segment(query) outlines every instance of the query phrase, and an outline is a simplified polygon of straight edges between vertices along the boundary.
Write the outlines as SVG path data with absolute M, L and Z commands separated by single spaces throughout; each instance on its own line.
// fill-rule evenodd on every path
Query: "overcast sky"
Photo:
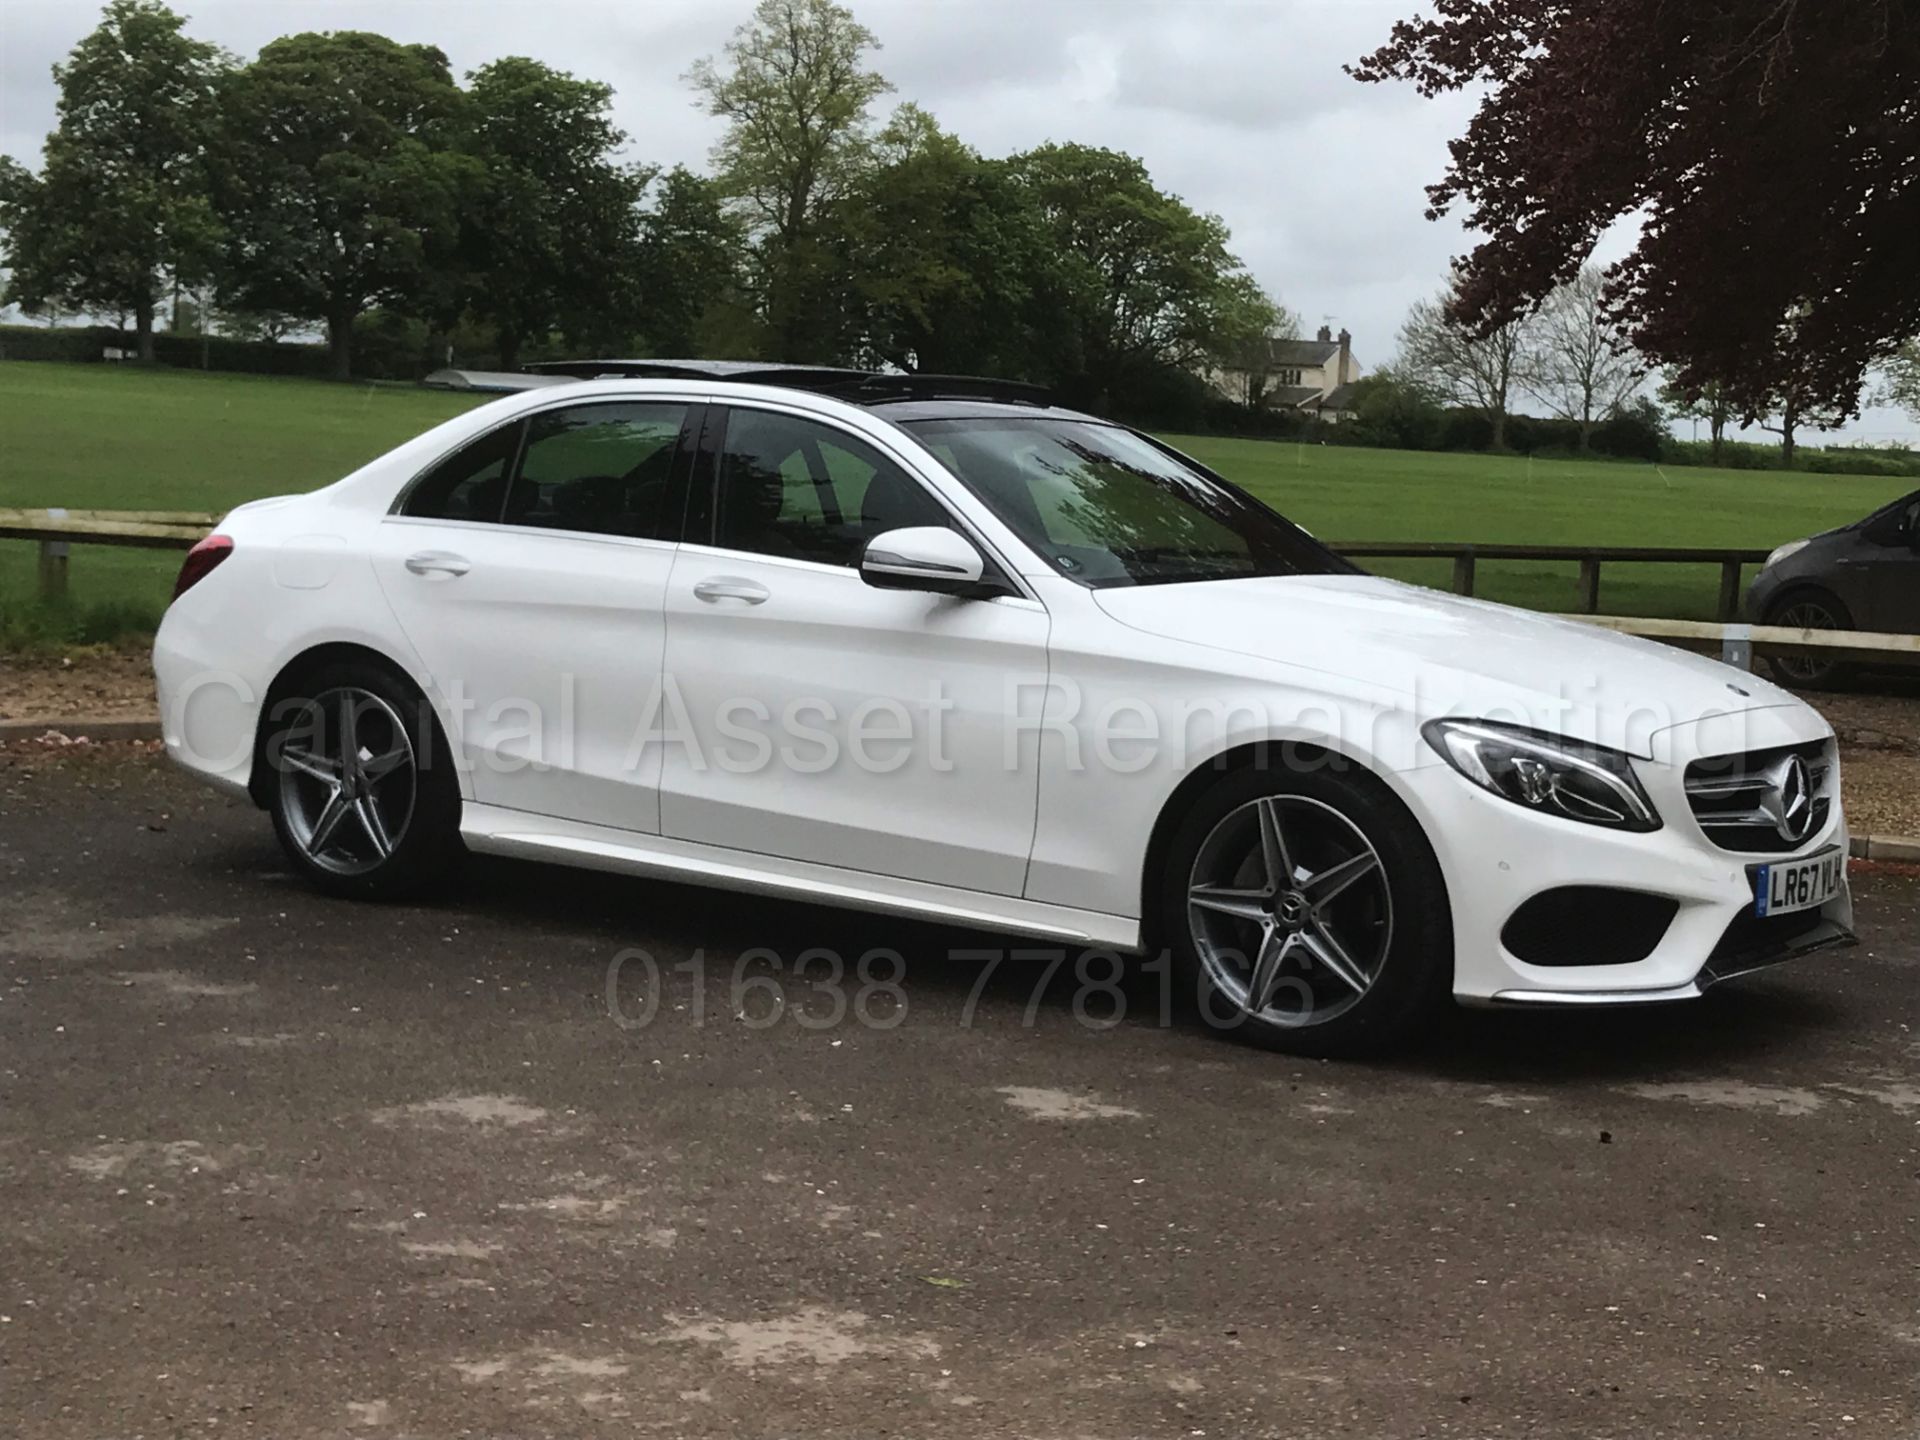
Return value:
M 1443 171 L 1447 139 L 1464 128 L 1472 103 L 1463 97 L 1423 102 L 1407 86 L 1360 86 L 1340 68 L 1377 45 L 1418 0 L 850 0 L 882 45 L 872 62 L 896 87 L 884 104 L 913 99 L 983 153 L 1001 155 L 1050 140 L 1087 142 L 1141 155 L 1159 185 L 1227 219 L 1236 249 L 1262 284 L 1300 316 L 1308 334 L 1323 323 L 1352 329 L 1357 357 L 1370 368 L 1389 359 L 1406 306 L 1439 287 L 1448 258 L 1467 243 L 1457 223 L 1425 221 L 1423 187 Z M 636 160 L 702 165 L 719 131 L 680 78 L 695 58 L 716 52 L 752 9 L 751 0 L 173 0 L 194 33 L 248 58 L 273 36 L 302 30 L 363 29 L 442 47 L 459 75 L 500 56 L 520 53 L 615 86 L 615 108 Z M 0 0 L 0 150 L 35 166 L 55 109 L 50 69 L 98 19 L 95 0 Z M 1895 412 L 1871 412 L 1853 433 L 1920 438 L 1920 429 Z

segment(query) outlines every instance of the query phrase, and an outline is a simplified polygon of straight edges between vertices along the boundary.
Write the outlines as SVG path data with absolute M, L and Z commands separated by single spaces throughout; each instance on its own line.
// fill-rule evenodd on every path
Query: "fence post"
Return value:
M 1453 593 L 1469 597 L 1474 593 L 1475 573 L 1475 558 L 1473 550 L 1469 547 L 1455 555 L 1453 571 Z
M 1741 562 L 1736 561 L 1723 562 L 1722 568 L 1717 617 L 1723 623 L 1737 619 L 1740 601 L 1742 570 Z
M 1600 560 L 1592 558 L 1580 560 L 1578 605 L 1581 613 L 1597 614 L 1599 607 Z
M 38 587 L 40 597 L 44 600 L 57 601 L 65 598 L 68 586 L 69 544 L 64 541 L 44 541 L 39 544 L 38 559 Z M 67 517 L 67 509 L 50 507 L 47 512 L 50 519 L 62 519 Z
M 1751 627 L 1743 624 L 1727 624 L 1723 626 L 1721 660 L 1727 664 L 1743 670 L 1752 670 L 1752 648 Z

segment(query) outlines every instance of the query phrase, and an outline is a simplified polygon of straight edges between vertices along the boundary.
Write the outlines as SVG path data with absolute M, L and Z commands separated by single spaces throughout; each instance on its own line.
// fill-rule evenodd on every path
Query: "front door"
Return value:
M 741 405 L 726 414 L 719 451 L 710 543 L 683 545 L 668 588 L 662 724 L 662 829 L 671 838 L 1010 896 L 1022 892 L 1035 819 L 1037 718 L 1044 694 L 1048 616 L 1038 602 L 1019 596 L 967 600 L 869 587 L 856 569 L 867 539 L 889 528 L 957 524 L 922 482 L 867 441 L 810 417 Z
M 430 673 L 455 730 L 452 740 L 477 802 L 635 831 L 659 832 L 658 751 L 641 743 L 664 656 L 663 607 L 684 501 L 689 405 L 682 402 L 604 401 L 551 408 L 470 443 L 411 488 L 399 513 L 381 524 L 374 562 L 377 576 L 405 633 Z

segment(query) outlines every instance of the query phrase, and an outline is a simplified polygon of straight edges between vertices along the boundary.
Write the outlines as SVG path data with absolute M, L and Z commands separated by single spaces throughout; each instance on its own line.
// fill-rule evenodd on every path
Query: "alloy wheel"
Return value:
M 347 687 L 327 691 L 306 702 L 290 727 L 281 733 L 274 761 L 279 774 L 281 808 L 291 835 L 305 857 L 318 867 L 342 876 L 364 875 L 384 864 L 403 840 L 413 815 L 417 784 L 417 765 L 413 745 L 399 716 L 386 701 L 364 689 Z
M 1393 908 L 1387 874 L 1379 853 L 1358 827 L 1332 806 L 1304 796 L 1276 795 L 1252 800 L 1223 816 L 1199 848 L 1188 883 L 1189 926 L 1196 951 L 1214 989 L 1246 1018 L 1292 1028 L 1323 1024 L 1350 1009 L 1371 991 L 1384 967 L 1392 940 Z
M 1836 617 L 1826 605 L 1816 599 L 1800 599 L 1789 605 L 1780 613 L 1778 623 L 1789 628 L 1823 630 L 1843 628 Z M 1775 662 L 1780 673 L 1793 683 L 1805 685 L 1816 684 L 1825 679 L 1834 667 L 1831 660 L 1811 655 L 1782 655 Z

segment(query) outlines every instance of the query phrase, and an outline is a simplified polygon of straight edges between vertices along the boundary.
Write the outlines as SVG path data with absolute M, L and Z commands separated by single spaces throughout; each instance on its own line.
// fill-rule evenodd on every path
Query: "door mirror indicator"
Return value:
M 901 528 L 882 533 L 867 543 L 859 569 L 864 582 L 877 588 L 964 595 L 978 591 L 986 569 L 982 555 L 969 539 L 943 526 Z

